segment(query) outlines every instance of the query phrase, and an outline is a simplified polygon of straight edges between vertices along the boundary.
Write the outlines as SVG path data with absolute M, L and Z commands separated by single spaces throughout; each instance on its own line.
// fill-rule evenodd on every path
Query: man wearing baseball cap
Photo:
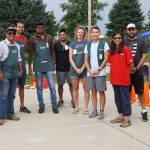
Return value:
M 3 125 L 6 119 L 17 121 L 19 120 L 19 118 L 15 116 L 14 109 L 14 101 L 15 97 L 17 80 L 18 76 L 21 76 L 22 70 L 21 60 L 22 61 L 20 54 L 20 48 L 18 44 L 14 41 L 16 32 L 16 30 L 13 26 L 9 26 L 5 31 L 5 33 L 6 39 L 0 42 L 0 125 Z
M 144 40 L 137 38 L 137 32 L 136 25 L 132 23 L 129 23 L 127 26 L 126 32 L 127 34 L 127 39 L 125 40 L 125 44 L 130 47 L 132 54 L 132 55 L 134 62 L 134 67 L 132 71 L 130 76 L 131 80 L 130 91 L 131 92 L 132 85 L 134 87 L 135 91 L 135 92 L 138 96 L 138 98 L 140 102 L 142 109 L 142 113 L 141 111 L 142 118 L 144 122 L 148 121 L 147 114 L 147 112 L 145 108 L 144 99 L 144 83 L 143 70 L 142 68 L 146 58 L 148 51 L 148 50 L 145 44 Z

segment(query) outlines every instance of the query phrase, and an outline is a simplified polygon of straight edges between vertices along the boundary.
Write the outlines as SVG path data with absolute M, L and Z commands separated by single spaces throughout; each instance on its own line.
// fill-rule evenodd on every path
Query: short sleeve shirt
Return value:
M 62 72 L 66 72 L 70 70 L 69 53 L 69 46 L 70 42 L 68 40 L 65 45 L 62 45 L 59 40 L 54 46 L 55 53 L 56 57 L 56 71 Z
M 143 39 L 136 38 L 135 40 L 126 39 L 125 42 L 126 45 L 130 48 L 134 62 L 134 66 L 136 67 L 140 61 L 142 57 L 143 52 L 144 53 L 148 53 L 148 50 L 146 45 Z M 138 71 L 134 74 L 140 75 L 144 74 L 143 73 L 142 67 L 141 69 L 140 67 L 139 71 Z
M 97 58 L 97 50 L 99 42 L 95 43 L 91 43 L 91 48 L 90 55 L 91 57 L 90 58 L 91 70 L 94 70 L 99 68 L 99 66 Z M 104 67 L 100 72 L 98 75 L 95 76 L 106 76 L 106 67 Z M 104 52 L 108 51 L 109 49 L 108 43 L 106 41 L 104 47 Z M 84 53 L 88 54 L 87 45 L 84 50 Z M 87 76 L 90 76 L 89 72 L 88 71 Z

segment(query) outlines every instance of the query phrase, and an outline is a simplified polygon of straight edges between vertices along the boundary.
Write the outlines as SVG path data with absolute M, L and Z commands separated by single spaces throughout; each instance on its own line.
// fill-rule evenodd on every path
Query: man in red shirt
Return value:
M 31 113 L 31 111 L 27 109 L 24 105 L 24 88 L 26 76 L 26 68 L 25 57 L 25 53 L 28 47 L 28 40 L 24 35 L 24 24 L 21 22 L 17 22 L 16 25 L 16 35 L 15 40 L 18 45 L 19 43 L 20 48 L 20 52 L 22 60 L 22 70 L 23 68 L 22 76 L 19 78 L 18 79 L 19 94 L 20 100 L 20 112 Z

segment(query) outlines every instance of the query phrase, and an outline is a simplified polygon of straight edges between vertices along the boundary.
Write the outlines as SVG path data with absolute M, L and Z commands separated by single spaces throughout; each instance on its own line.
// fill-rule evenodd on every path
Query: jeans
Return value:
M 54 73 L 50 71 L 46 72 L 35 72 L 36 79 L 37 85 L 37 93 L 39 105 L 39 107 L 43 107 L 45 106 L 43 96 L 42 81 L 43 75 L 45 76 L 47 81 L 50 92 L 50 96 L 52 107 L 55 108 L 57 107 L 57 104 L 56 93 L 54 79 Z
M 14 102 L 16 91 L 17 78 L 13 78 L 15 79 L 3 79 L 3 81 L 0 81 L 0 120 L 3 120 L 9 117 L 14 116 Z

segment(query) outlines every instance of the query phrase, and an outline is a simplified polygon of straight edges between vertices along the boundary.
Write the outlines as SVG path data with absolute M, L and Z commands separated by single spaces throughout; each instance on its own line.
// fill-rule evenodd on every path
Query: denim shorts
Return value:
M 85 68 L 84 71 L 80 74 L 78 74 L 71 66 L 70 71 L 70 78 L 73 79 L 81 79 L 86 77 L 87 75 L 87 70 Z
M 18 86 L 24 87 L 26 78 L 26 70 L 23 70 L 23 73 L 21 77 L 19 78 L 18 79 Z

